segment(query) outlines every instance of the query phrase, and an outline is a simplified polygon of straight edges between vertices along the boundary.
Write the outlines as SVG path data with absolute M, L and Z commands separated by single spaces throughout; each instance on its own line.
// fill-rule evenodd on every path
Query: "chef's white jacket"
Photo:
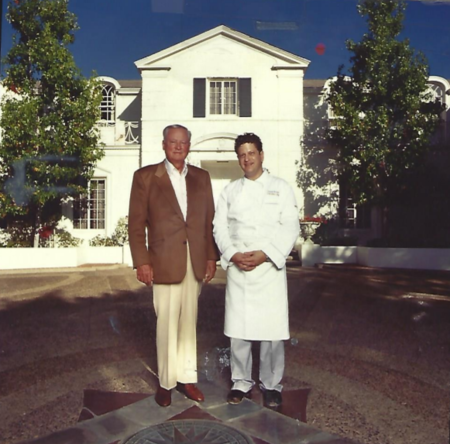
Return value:
M 228 184 L 222 192 L 217 205 L 214 221 L 214 236 L 221 255 L 221 265 L 227 272 L 225 320 L 225 335 L 235 338 L 250 340 L 281 340 L 289 338 L 287 285 L 285 262 L 299 234 L 299 216 L 295 197 L 292 189 L 287 182 L 264 171 L 256 181 L 242 178 Z M 242 271 L 230 261 L 234 253 L 252 251 L 261 250 L 271 259 L 248 272 Z

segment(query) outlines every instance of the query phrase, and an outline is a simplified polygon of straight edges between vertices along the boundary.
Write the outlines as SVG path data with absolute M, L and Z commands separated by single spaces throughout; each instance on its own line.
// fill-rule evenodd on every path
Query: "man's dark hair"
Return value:
M 240 146 L 246 143 L 250 143 L 255 145 L 259 152 L 263 151 L 263 146 L 261 140 L 256 134 L 252 133 L 245 133 L 241 135 L 240 135 L 236 138 L 234 148 L 236 153 L 237 153 Z

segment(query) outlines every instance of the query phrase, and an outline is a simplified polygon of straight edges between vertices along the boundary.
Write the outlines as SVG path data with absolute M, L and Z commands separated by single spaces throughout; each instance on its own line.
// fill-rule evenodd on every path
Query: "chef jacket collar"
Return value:
M 268 183 L 269 179 L 269 174 L 267 170 L 268 169 L 263 168 L 263 172 L 262 175 L 255 180 L 247 179 L 244 175 L 243 179 L 243 183 L 244 185 L 248 182 L 250 182 L 258 184 L 258 185 L 266 187 Z

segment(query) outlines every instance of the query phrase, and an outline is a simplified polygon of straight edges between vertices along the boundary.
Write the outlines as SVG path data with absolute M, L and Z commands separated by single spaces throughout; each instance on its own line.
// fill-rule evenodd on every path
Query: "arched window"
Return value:
M 429 100 L 433 101 L 438 100 L 441 104 L 445 105 L 446 109 L 441 115 L 441 123 L 436 133 L 432 139 L 432 143 L 437 145 L 441 144 L 445 144 L 448 146 L 449 133 L 448 108 L 449 110 L 448 96 L 446 96 L 446 91 L 450 90 L 450 86 L 448 81 L 440 77 L 434 76 L 430 76 L 428 80 L 428 88 L 427 92 L 430 96 Z
M 428 82 L 428 91 L 427 91 L 430 95 L 431 96 L 431 100 L 435 100 L 438 99 L 440 103 L 445 103 L 445 101 L 444 97 L 445 93 L 443 85 L 434 82 L 430 82 L 429 84 Z
M 102 86 L 102 101 L 100 105 L 101 115 L 101 122 L 110 124 L 114 124 L 115 118 L 115 86 L 109 83 L 104 83 Z

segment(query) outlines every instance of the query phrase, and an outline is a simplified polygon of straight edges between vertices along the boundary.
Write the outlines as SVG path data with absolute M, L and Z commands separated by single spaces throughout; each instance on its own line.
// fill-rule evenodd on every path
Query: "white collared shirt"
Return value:
M 188 167 L 185 162 L 184 167 L 181 173 L 177 170 L 175 166 L 166 159 L 165 158 L 164 162 L 166 169 L 173 187 L 176 197 L 184 218 L 186 221 L 187 209 L 187 197 L 186 180 L 186 176 L 188 172 Z

